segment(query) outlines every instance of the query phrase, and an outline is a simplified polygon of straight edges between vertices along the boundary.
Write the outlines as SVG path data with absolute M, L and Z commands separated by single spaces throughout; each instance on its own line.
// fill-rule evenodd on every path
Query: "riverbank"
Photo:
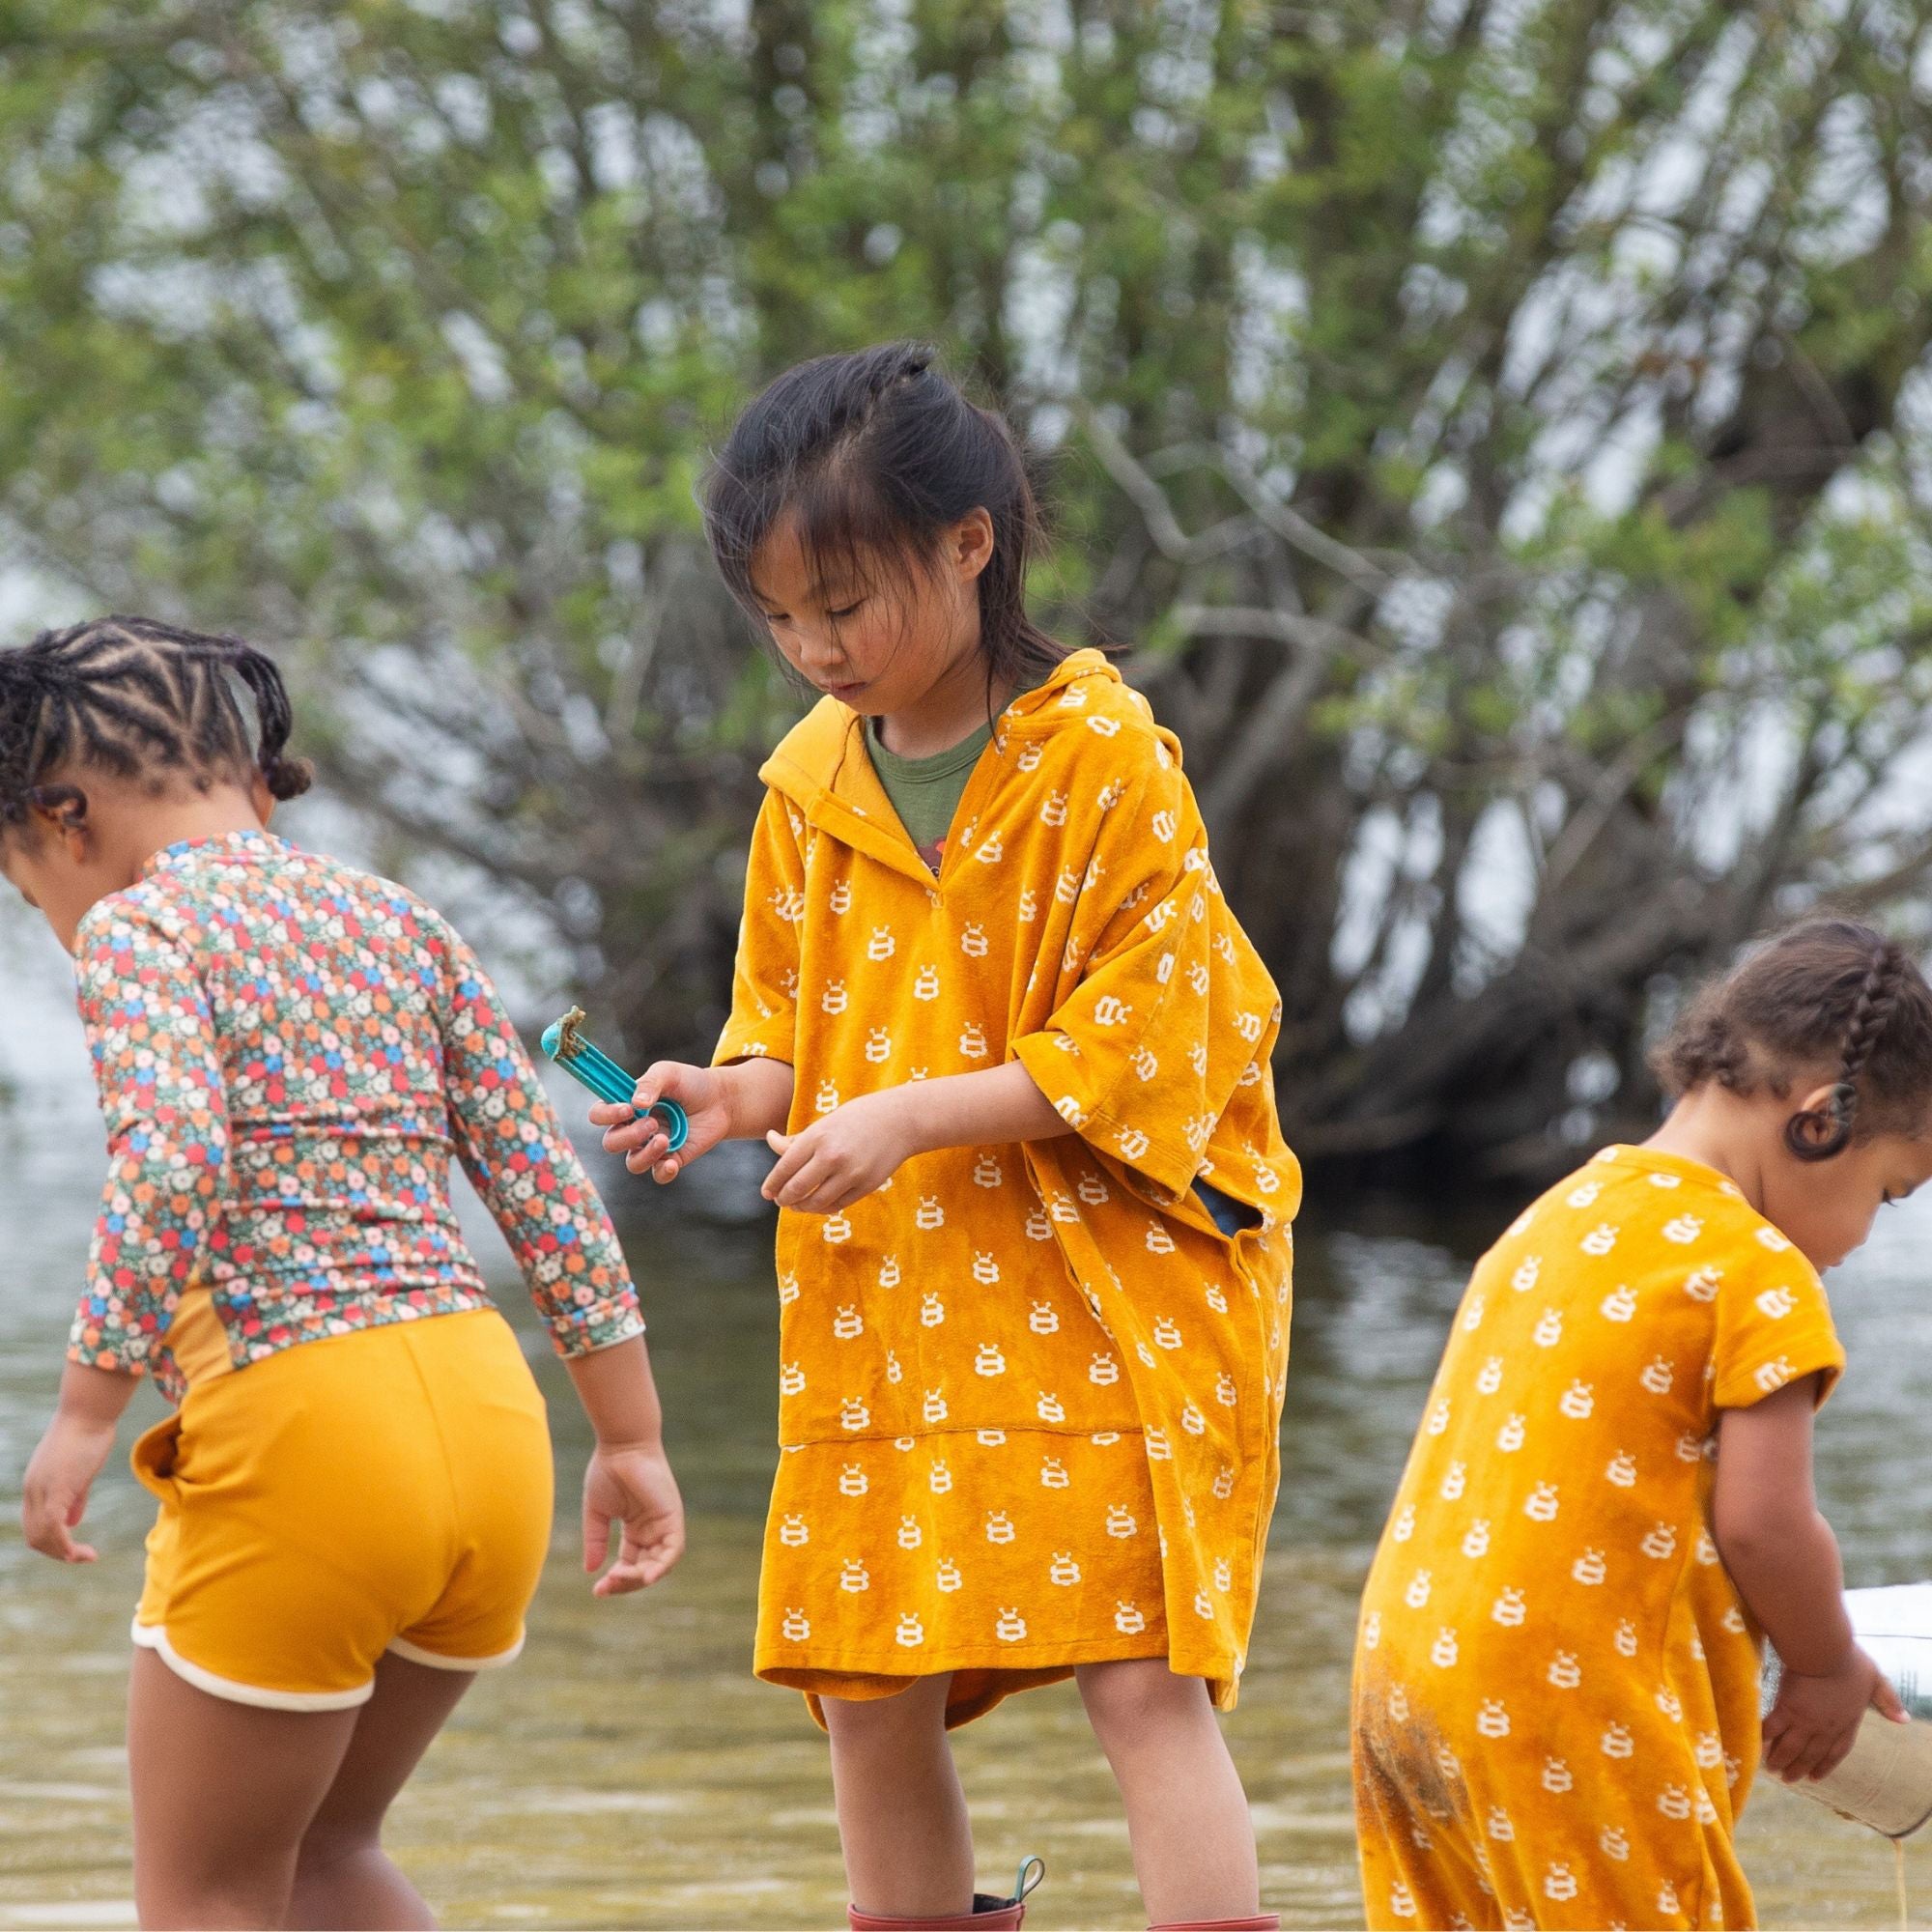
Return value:
M 679 1472 L 693 1512 L 691 1555 L 667 1585 L 642 1597 L 594 1604 L 577 1568 L 571 1497 L 588 1445 L 565 1378 L 550 1360 L 487 1223 L 478 1245 L 543 1378 L 554 1423 L 565 1517 L 519 1665 L 480 1682 L 397 1807 L 392 1841 L 449 1925 L 824 1928 L 844 1904 L 823 1743 L 796 1698 L 750 1678 L 749 1653 L 763 1500 L 773 1463 L 776 1355 L 768 1229 L 694 1226 L 600 1156 L 599 1178 L 629 1219 Z M 1479 1208 L 1450 1215 L 1381 1197 L 1336 1210 L 1318 1201 L 1301 1234 L 1283 1473 L 1250 1669 L 1228 1733 L 1254 1803 L 1268 1899 L 1293 1927 L 1357 1923 L 1345 1725 L 1354 1600 L 1471 1255 L 1491 1230 Z M 61 1570 L 0 1539 L 0 1927 L 131 1924 L 121 1716 L 127 1634 L 150 1503 L 117 1460 L 100 1485 L 89 1525 L 103 1558 L 93 1570 Z M 0 1503 L 12 1524 L 21 1468 L 50 1401 L 98 1188 L 102 1148 L 76 1024 L 53 993 L 35 1001 L 10 979 L 1 1062 L 34 1067 L 22 1105 L 0 1119 Z M 1852 1368 L 1820 1423 L 1820 1492 L 1857 1583 L 1932 1577 L 1932 1515 L 1911 1479 L 1932 1457 L 1932 1304 L 1924 1279 L 1932 1212 L 1918 1203 L 1882 1215 L 1878 1236 L 1832 1284 Z M 1140 1925 L 1118 1804 L 1069 1686 L 1018 1697 L 958 1739 L 987 1885 L 1038 1850 L 1053 1870 L 1029 1922 L 1043 1929 Z M 1762 1789 L 1743 1831 L 1766 1925 L 1849 1926 L 1892 1924 L 1890 1853 L 1883 1842 L 1780 1789 Z M 1932 1847 L 1909 1850 L 1914 1895 L 1932 1918 Z M 124 1434 L 158 1411 L 144 1392 Z

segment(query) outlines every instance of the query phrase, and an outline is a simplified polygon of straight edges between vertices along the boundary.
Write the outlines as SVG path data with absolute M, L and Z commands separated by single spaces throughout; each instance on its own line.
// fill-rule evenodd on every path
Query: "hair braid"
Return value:
M 1807 919 L 1768 939 L 1724 976 L 1700 989 L 1651 1056 L 1660 1083 L 1673 1098 L 1713 1083 L 1747 1097 L 1765 1091 L 1780 1098 L 1831 1083 L 1822 1104 L 1795 1112 L 1783 1123 L 1784 1146 L 1799 1160 L 1826 1161 L 1857 1141 L 1887 1133 L 1932 1133 L 1932 989 L 1909 952 L 1865 922 L 1825 915 Z
M 38 776 L 67 762 L 78 736 L 71 677 L 46 647 L 46 636 L 24 649 L 0 654 L 0 827 L 24 821 L 31 807 L 55 802 L 40 795 L 51 789 L 38 783 Z
M 137 616 L 118 615 L 40 635 L 24 647 L 0 653 L 0 826 L 21 824 L 34 809 L 62 810 L 71 819 L 85 818 L 86 794 L 73 782 L 49 782 L 59 774 L 91 768 L 125 778 L 184 776 L 199 787 L 258 772 L 277 800 L 298 797 L 311 782 L 307 762 L 284 755 L 293 719 L 285 685 L 271 659 L 238 639 L 200 634 Z M 230 675 L 247 688 L 259 716 L 259 741 L 253 748 Z
M 1894 944 L 1881 939 L 1872 949 L 1867 969 L 1860 984 L 1846 1025 L 1837 1079 L 1824 1107 L 1795 1113 L 1786 1123 L 1786 1143 L 1801 1159 L 1825 1159 L 1840 1151 L 1851 1137 L 1860 1100 L 1859 1081 L 1897 1005 L 1904 963 Z
M 293 728 L 293 709 L 279 668 L 262 651 L 241 640 L 223 639 L 224 656 L 220 661 L 247 686 L 256 706 L 260 730 L 255 761 L 273 797 L 283 801 L 304 794 L 312 783 L 312 767 L 308 759 L 288 757 L 284 753 Z

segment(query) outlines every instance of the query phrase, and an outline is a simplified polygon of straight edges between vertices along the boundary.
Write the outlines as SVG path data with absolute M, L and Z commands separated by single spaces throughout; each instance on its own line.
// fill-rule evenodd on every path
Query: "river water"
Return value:
M 749 1658 L 764 1488 L 774 1462 L 775 1325 L 767 1228 L 686 1226 L 611 1162 L 599 1168 L 632 1237 L 676 1459 L 692 1513 L 690 1555 L 668 1583 L 641 1596 L 598 1605 L 578 1571 L 568 1505 L 521 1662 L 479 1682 L 395 1810 L 390 1843 L 450 1925 L 832 1927 L 844 1906 L 823 1744 L 797 1697 L 752 1680 Z M 1293 1926 L 1358 1925 L 1344 1724 L 1354 1600 L 1468 1264 L 1501 1216 L 1355 1203 L 1327 1214 L 1315 1203 L 1300 1239 L 1283 1487 L 1242 1701 L 1226 1727 L 1256 1809 L 1266 1900 Z M 120 1705 L 149 1499 L 117 1460 L 98 1489 L 87 1530 L 102 1554 L 94 1569 L 62 1570 L 0 1535 L 0 1926 L 132 1925 Z M 102 1150 L 77 1029 L 47 970 L 43 944 L 14 923 L 0 935 L 0 1073 L 16 1091 L 0 1119 L 0 1504 L 14 1522 L 20 1471 L 49 1405 L 98 1183 Z M 1932 1577 L 1932 1498 L 1917 1477 L 1932 1463 L 1932 1212 L 1911 1205 L 1882 1216 L 1878 1236 L 1832 1284 L 1852 1369 L 1820 1425 L 1820 1492 L 1857 1583 Z M 1041 1852 L 1052 1873 L 1029 1918 L 1041 1929 L 1141 1925 L 1117 1803 L 1070 1686 L 1017 1697 L 957 1740 L 977 1824 L 983 1886 L 1003 1884 L 1025 1853 Z M 1878 1838 L 1775 1786 L 1762 1785 L 1744 1823 L 1745 1857 L 1769 1926 L 1895 1924 L 1890 1852 Z M 551 1398 L 565 1498 L 581 1471 L 587 1434 L 484 1223 L 477 1236 Z M 1932 1855 L 1916 1843 L 1907 1854 L 1915 1898 L 1932 1916 Z M 159 1410 L 145 1391 L 125 1426 L 128 1438 Z

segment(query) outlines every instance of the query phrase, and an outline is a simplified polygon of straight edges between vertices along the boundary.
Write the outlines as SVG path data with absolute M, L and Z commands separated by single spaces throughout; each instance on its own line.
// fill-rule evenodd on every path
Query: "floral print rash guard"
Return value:
M 193 1285 L 208 1288 L 237 1368 L 304 1341 L 491 1304 L 449 1201 L 449 1160 L 454 1151 L 504 1234 L 559 1352 L 570 1357 L 642 1332 L 636 1292 L 608 1215 L 557 1122 L 499 998 L 470 951 L 439 915 L 401 888 L 251 830 L 176 844 L 152 857 L 135 886 L 103 898 L 83 918 L 74 943 L 78 998 L 106 1122 L 110 1167 L 69 1354 L 74 1361 L 133 1374 L 150 1369 L 172 1401 L 184 1388 L 164 1340 L 179 1296 Z

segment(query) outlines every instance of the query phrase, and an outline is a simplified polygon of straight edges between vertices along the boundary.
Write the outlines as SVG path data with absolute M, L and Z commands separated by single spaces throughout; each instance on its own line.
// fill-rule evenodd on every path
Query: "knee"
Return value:
M 302 1884 L 356 1859 L 380 1852 L 380 1820 L 317 1820 L 310 1825 L 298 1849 L 296 1867 L 297 1884 Z
M 835 1747 L 842 1751 L 901 1751 L 911 1743 L 944 1735 L 945 1697 L 943 1680 L 922 1680 L 904 1690 L 890 1696 L 866 1699 L 824 1697 L 821 1706 L 829 1735 Z M 936 1695 L 928 1683 L 937 1683 Z
M 1210 1711 L 1204 1680 L 1175 1674 L 1161 1658 L 1113 1662 L 1082 1666 L 1076 1675 L 1088 1717 L 1103 1742 L 1131 1746 L 1151 1733 L 1202 1720 Z
M 251 1859 L 243 1848 L 236 1848 L 216 1861 L 178 1856 L 158 1870 L 154 1861 L 137 1858 L 134 1888 L 137 1918 L 143 1926 L 202 1928 L 280 1925 L 284 1920 L 295 1879 L 288 1857 Z

